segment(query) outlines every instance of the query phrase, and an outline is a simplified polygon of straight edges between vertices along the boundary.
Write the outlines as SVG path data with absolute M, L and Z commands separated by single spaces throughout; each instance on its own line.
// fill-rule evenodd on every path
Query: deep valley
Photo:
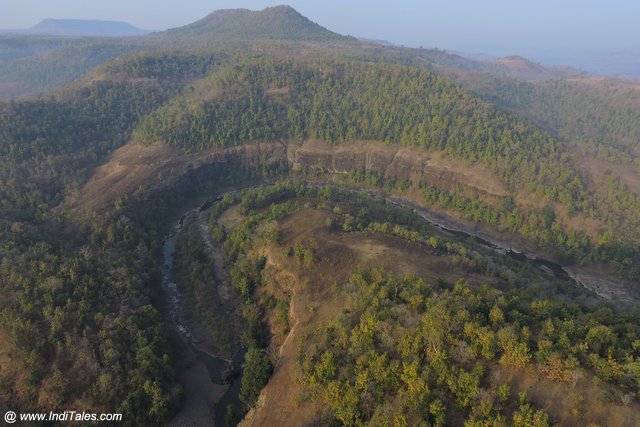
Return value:
M 490 61 L 475 60 L 435 49 L 416 49 L 361 40 L 332 32 L 285 5 L 258 11 L 235 9 L 218 11 L 184 27 L 121 38 L 13 34 L 0 37 L 0 409 L 20 412 L 77 410 L 123 413 L 123 425 L 442 426 L 636 426 L 640 421 L 640 85 L 616 79 L 592 76 L 567 67 L 546 67 L 516 56 Z

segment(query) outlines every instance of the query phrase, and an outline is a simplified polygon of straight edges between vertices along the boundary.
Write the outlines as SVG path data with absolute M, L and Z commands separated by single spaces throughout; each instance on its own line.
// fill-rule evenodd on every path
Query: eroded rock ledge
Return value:
M 480 198 L 487 203 L 497 204 L 509 194 L 507 187 L 486 167 L 479 165 L 469 165 L 462 161 L 447 157 L 442 153 L 374 142 L 357 142 L 346 145 L 332 146 L 322 141 L 305 141 L 301 146 L 289 146 L 289 161 L 294 169 L 321 169 L 334 173 L 345 173 L 356 172 L 374 173 L 381 176 L 392 177 L 420 182 L 448 191 L 459 189 L 467 196 Z

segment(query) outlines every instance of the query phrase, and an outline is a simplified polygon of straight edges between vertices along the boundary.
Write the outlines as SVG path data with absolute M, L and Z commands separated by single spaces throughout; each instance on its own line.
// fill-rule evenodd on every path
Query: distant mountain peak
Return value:
M 217 10 L 199 20 L 185 26 L 172 29 L 156 34 L 156 36 L 208 37 L 219 38 L 252 39 L 259 38 L 310 41 L 346 41 L 355 39 L 335 33 L 313 22 L 288 5 L 280 5 L 271 7 L 258 11 L 253 11 L 246 9 L 225 9 Z
M 99 20 L 69 19 L 61 19 L 47 18 L 30 28 L 22 30 L 7 30 L 2 32 L 6 34 L 35 35 L 60 36 L 75 36 L 114 37 L 137 36 L 148 35 L 151 31 L 140 29 L 126 22 Z

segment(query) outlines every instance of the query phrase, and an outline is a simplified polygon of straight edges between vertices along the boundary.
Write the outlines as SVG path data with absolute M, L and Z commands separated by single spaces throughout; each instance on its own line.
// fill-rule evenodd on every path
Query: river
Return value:
M 212 355 L 199 348 L 182 317 L 182 297 L 173 278 L 172 274 L 177 237 L 185 221 L 189 217 L 209 208 L 213 202 L 220 199 L 220 197 L 203 203 L 199 208 L 193 209 L 183 214 L 177 222 L 173 224 L 169 233 L 165 238 L 163 244 L 162 288 L 165 299 L 165 310 L 171 322 L 175 327 L 183 339 L 194 353 L 198 360 L 203 363 L 207 370 L 212 384 L 227 386 L 227 389 L 214 408 L 213 420 L 216 426 L 226 426 L 225 415 L 227 406 L 232 405 L 239 413 L 243 404 L 239 399 L 239 394 L 241 382 L 242 366 L 245 351 L 241 350 L 230 360 Z
M 212 384 L 223 384 L 229 386 L 214 410 L 215 426 L 226 426 L 225 417 L 226 406 L 230 404 L 238 409 L 242 406 L 239 396 L 241 377 L 241 366 L 244 356 L 244 349 L 237 353 L 231 361 L 207 353 L 199 349 L 181 316 L 182 297 L 173 279 L 172 271 L 177 237 L 186 219 L 190 216 L 209 209 L 215 201 L 221 200 L 222 195 L 207 201 L 197 208 L 189 210 L 174 224 L 164 241 L 163 248 L 162 288 L 165 294 L 166 310 L 172 323 L 199 359 L 206 367 Z M 437 218 L 422 206 L 402 198 L 388 196 L 384 193 L 373 190 L 351 190 L 357 193 L 380 198 L 393 205 L 405 209 L 410 209 L 431 225 L 446 233 L 452 234 L 464 240 L 473 239 L 476 243 L 508 256 L 519 261 L 526 261 L 546 272 L 552 274 L 560 279 L 572 281 L 581 286 L 590 289 L 587 285 L 577 278 L 575 274 L 566 267 L 554 262 L 539 258 L 534 255 L 517 251 L 496 241 L 491 241 L 476 234 L 458 228 L 449 221 L 445 222 Z M 262 184 L 236 190 L 229 193 L 235 195 L 243 191 L 270 184 Z M 230 384 L 225 384 L 225 378 L 228 372 L 232 372 Z M 327 184 L 315 184 L 322 187 Z

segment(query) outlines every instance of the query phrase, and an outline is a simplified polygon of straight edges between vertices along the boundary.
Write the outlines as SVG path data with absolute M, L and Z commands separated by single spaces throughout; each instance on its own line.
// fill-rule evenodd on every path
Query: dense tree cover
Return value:
M 421 181 L 416 184 L 406 180 L 401 181 L 392 176 L 382 176 L 374 172 L 354 171 L 339 178 L 345 182 L 382 188 L 390 192 L 400 192 L 409 188 L 419 188 L 428 206 L 436 206 L 458 213 L 463 218 L 487 224 L 503 231 L 520 234 L 536 244 L 541 249 L 553 254 L 562 263 L 573 263 L 604 262 L 610 265 L 619 276 L 636 281 L 640 280 L 640 265 L 632 261 L 640 258 L 640 248 L 634 243 L 635 228 L 630 236 L 626 231 L 634 222 L 634 217 L 639 214 L 635 211 L 624 218 L 615 213 L 621 206 L 620 197 L 631 206 L 624 208 L 633 210 L 639 199 L 625 192 L 614 179 L 608 179 L 606 184 L 614 187 L 607 192 L 607 201 L 605 205 L 609 207 L 609 213 L 606 217 L 608 225 L 612 227 L 626 225 L 623 229 L 615 233 L 609 229 L 602 231 L 600 238 L 592 239 L 584 230 L 568 228 L 556 211 L 557 206 L 547 204 L 540 208 L 519 209 L 513 197 L 505 197 L 498 207 L 484 202 L 479 198 L 466 196 L 460 187 L 455 187 L 450 191 L 430 186 Z
M 591 374 L 620 385 L 620 399 L 626 393 L 638 393 L 638 342 L 637 315 L 621 316 L 604 309 L 594 311 L 535 292 L 516 287 L 503 292 L 489 286 L 475 287 L 462 282 L 452 286 L 443 282 L 432 284 L 410 277 L 399 280 L 378 271 L 357 273 L 344 288 L 351 302 L 339 318 L 312 331 L 301 339 L 298 362 L 303 380 L 333 409 L 336 418 L 345 425 L 418 425 L 422 423 L 480 425 L 547 425 L 545 414 L 534 410 L 523 400 L 518 407 L 508 384 L 497 384 L 491 381 L 489 373 L 494 363 L 517 369 L 533 366 L 539 374 L 555 381 L 570 383 Z
M 133 127 L 139 140 L 162 140 L 190 151 L 209 146 L 230 146 L 252 140 L 319 138 L 338 144 L 353 139 L 373 139 L 443 150 L 453 156 L 487 164 L 515 190 L 522 186 L 547 197 L 548 205 L 525 217 L 507 202 L 500 209 L 453 193 L 424 188 L 426 199 L 463 212 L 467 217 L 520 232 L 544 245 L 555 244 L 575 249 L 578 259 L 617 259 L 622 270 L 639 279 L 638 248 L 633 242 L 622 245 L 621 237 L 638 236 L 640 197 L 629 195 L 620 179 L 606 178 L 606 196 L 591 197 L 557 140 L 517 115 L 503 112 L 426 69 L 422 59 L 403 53 L 349 51 L 352 60 L 306 53 L 306 60 L 297 62 L 278 59 L 229 59 L 240 49 L 249 50 L 249 43 L 215 47 L 227 53 L 195 52 L 139 53 L 114 61 L 55 96 L 37 101 L 0 104 L 0 234 L 1 334 L 5 335 L 17 369 L 24 370 L 26 379 L 4 378 L 0 393 L 25 409 L 64 409 L 74 402 L 136 415 L 129 424 L 158 424 L 175 409 L 180 393 L 173 378 L 172 353 L 157 307 L 157 252 L 162 222 L 190 197 L 201 196 L 220 175 L 202 170 L 191 171 L 176 192 L 166 188 L 163 194 L 123 196 L 110 214 L 79 222 L 62 202 L 80 186 L 110 151 L 128 141 Z M 280 218 L 302 204 L 286 200 L 293 195 L 334 201 L 345 195 L 332 188 L 277 188 L 240 199 L 242 212 L 256 216 L 226 237 L 220 227 L 215 229 L 234 263 L 234 285 L 245 301 L 246 344 L 262 349 L 268 340 L 259 310 L 271 303 L 255 297 L 265 260 L 248 256 L 252 235 L 263 220 Z M 637 110 L 624 94 L 615 94 L 623 115 L 598 109 L 599 99 L 586 97 L 565 83 L 547 83 L 547 89 L 535 89 L 535 111 L 552 125 L 594 136 L 590 140 L 611 159 L 629 162 Z M 0 63 L 0 76 L 38 83 L 40 89 L 52 87 L 122 52 L 186 45 L 166 41 L 135 46 L 106 41 L 64 47 L 47 56 Z M 494 268 L 496 276 L 515 282 L 517 275 L 459 247 L 415 233 L 415 217 L 398 212 L 395 221 L 375 220 L 365 212 L 347 211 L 336 226 L 345 231 L 383 232 L 410 239 L 447 253 L 469 266 Z M 582 235 L 564 233 L 551 202 L 560 202 L 574 211 L 605 219 L 609 227 L 596 242 L 585 242 Z M 590 368 L 621 381 L 615 363 L 624 366 L 617 349 L 614 355 L 587 356 Z M 236 164 L 228 172 L 231 185 L 279 172 L 257 169 L 241 175 Z M 595 118 L 594 129 L 574 112 L 555 114 L 552 106 L 580 104 Z M 266 42 L 251 45 L 262 51 L 274 50 L 278 58 L 295 45 Z M 292 246 L 292 257 L 303 266 L 314 261 L 307 248 Z M 521 417 L 538 416 L 522 400 Z M 209 74 L 174 98 L 183 85 Z M 393 186 L 388 178 L 375 177 L 382 186 Z M 257 215 L 260 208 L 276 203 L 268 212 Z M 395 66 L 383 62 L 401 62 L 415 66 Z M 520 107 L 527 101 L 518 100 L 509 106 Z M 556 102 L 556 91 L 567 101 Z M 69 372 L 87 372 L 82 377 Z
M 473 79 L 463 79 L 462 83 L 487 100 L 519 112 L 524 112 L 542 126 L 556 131 L 568 147 L 566 154 L 579 167 L 585 153 L 596 158 L 620 164 L 640 165 L 637 153 L 637 148 L 640 138 L 640 94 L 627 83 L 585 78 L 574 81 L 554 80 L 532 83 L 518 82 L 510 79 L 476 75 Z M 583 200 L 581 207 L 570 206 L 570 212 L 580 211 L 586 215 L 600 220 L 604 225 L 599 238 L 588 243 L 594 248 L 587 255 L 589 259 L 602 260 L 616 259 L 619 270 L 635 280 L 640 279 L 640 269 L 631 265 L 640 255 L 638 247 L 640 224 L 640 195 L 631 191 L 614 173 L 608 172 L 603 182 L 593 182 L 588 185 L 589 196 Z M 567 242 L 566 236 L 560 238 Z M 524 233 L 528 237 L 532 233 Z M 580 240 L 586 240 L 584 235 Z
M 255 347 L 251 347 L 247 352 L 244 359 L 243 368 L 243 374 L 240 393 L 240 399 L 249 406 L 254 406 L 257 402 L 261 390 L 267 383 L 273 369 L 271 362 L 265 352 Z
M 637 395 L 640 334 L 638 312 L 615 313 L 608 304 L 583 301 L 585 291 L 569 283 L 542 278 L 538 272 L 524 264 L 479 252 L 463 242 L 455 242 L 441 236 L 413 212 L 375 201 L 364 194 L 330 186 L 314 186 L 290 182 L 253 189 L 214 205 L 211 217 L 212 226 L 219 214 L 234 203 L 239 203 L 247 220 L 229 232 L 225 244 L 235 262 L 237 290 L 245 297 L 244 313 L 250 313 L 254 325 L 259 325 L 269 308 L 260 295 L 262 260 L 254 258 L 253 248 L 279 240 L 264 225 L 304 208 L 333 209 L 342 219 L 326 225 L 334 231 L 380 233 L 391 235 L 417 243 L 427 250 L 448 257 L 462 270 L 484 275 L 487 282 L 480 284 L 462 281 L 453 285 L 444 281 L 428 282 L 412 277 L 398 279 L 380 271 L 362 272 L 336 287 L 337 301 L 349 301 L 340 316 L 327 324 L 315 327 L 302 337 L 298 349 L 298 364 L 302 382 L 314 396 L 331 407 L 337 420 L 343 425 L 418 425 L 422 422 L 443 425 L 549 425 L 548 416 L 513 389 L 513 384 L 495 382 L 490 374 L 496 364 L 515 370 L 530 369 L 549 380 L 573 385 L 593 377 L 616 386 L 606 398 L 625 403 Z M 299 243 L 284 247 L 285 255 L 306 269 L 314 267 L 313 253 Z M 253 396 L 258 396 L 258 383 L 251 379 Z M 264 341 L 265 330 L 258 328 L 260 339 Z M 312 255 L 305 261 L 307 251 Z
M 10 339 L 3 344 L 18 353 L 11 366 L 18 372 L 26 372 L 29 381 L 13 383 L 4 378 L 3 398 L 12 395 L 12 405 L 31 410 L 42 406 L 60 411 L 81 398 L 83 407 L 117 410 L 128 415 L 127 424 L 155 424 L 174 411 L 181 392 L 175 384 L 172 359 L 162 316 L 154 306 L 152 292 L 158 280 L 156 256 L 143 237 L 127 218 L 116 217 L 103 219 L 92 228 L 78 230 L 76 225 L 63 223 L 32 226 L 3 241 L 0 279 L 3 304 L 1 314 L 3 331 Z M 54 226 L 68 228 L 67 232 L 55 233 Z
M 569 204 L 580 199 L 583 189 L 579 176 L 559 157 L 555 140 L 549 135 L 516 116 L 499 111 L 446 80 L 422 68 L 339 60 L 332 60 L 304 63 L 258 59 L 241 62 L 222 69 L 187 90 L 184 94 L 146 118 L 134 134 L 138 139 L 149 142 L 159 140 L 189 150 L 215 145 L 226 146 L 238 144 L 248 140 L 286 138 L 318 138 L 336 143 L 352 140 L 379 140 L 441 150 L 472 162 L 479 161 L 486 162 L 510 184 L 533 186 L 533 190 Z M 530 158 L 536 158 L 536 168 L 532 167 Z
M 526 216 L 517 210 L 512 199 L 505 199 L 497 209 L 475 198 L 469 198 L 456 191 L 448 192 L 419 183 L 425 199 L 429 204 L 449 209 L 461 213 L 463 217 L 482 222 L 514 232 L 518 232 L 535 242 L 543 249 L 553 252 L 564 262 L 606 261 L 615 262 L 621 275 L 637 281 L 639 268 L 629 260 L 638 256 L 637 248 L 630 245 L 628 247 L 602 242 L 595 246 L 583 232 L 567 231 L 551 206 L 531 211 Z M 300 208 L 300 203 L 284 202 L 292 198 L 317 198 L 334 201 L 352 200 L 361 210 L 353 214 L 343 213 L 345 219 L 341 226 L 344 231 L 361 230 L 370 230 L 387 234 L 399 234 L 388 223 L 380 224 L 380 219 L 391 218 L 397 224 L 420 230 L 424 234 L 433 234 L 418 215 L 405 209 L 398 209 L 390 205 L 383 211 L 374 210 L 371 204 L 366 202 L 366 193 L 349 190 L 341 187 L 321 185 L 308 185 L 303 182 L 278 182 L 278 183 L 244 192 L 239 199 L 241 213 L 252 214 L 273 204 L 278 204 L 262 214 L 271 220 L 278 219 L 291 210 Z M 391 191 L 404 188 L 407 184 L 375 175 L 354 173 L 342 177 L 347 182 L 365 183 Z M 258 224 L 254 219 L 239 228 L 235 236 L 239 237 L 236 243 L 228 243 L 228 249 L 232 255 L 246 250 L 248 242 L 247 238 Z M 217 203 L 212 211 L 210 227 L 219 231 L 215 223 L 218 214 L 236 200 L 228 198 L 226 203 Z M 400 235 L 408 240 L 420 241 L 436 248 L 440 247 L 440 241 L 435 237 L 428 242 L 403 231 Z M 457 254 L 458 248 L 448 247 L 450 253 Z
M 93 68 L 121 55 L 140 50 L 140 46 L 118 40 L 90 39 L 79 41 L 75 43 L 67 43 L 55 48 L 43 55 L 36 55 L 18 58 L 12 60 L 0 61 L 0 82 L 19 84 L 22 88 L 22 95 L 38 95 L 48 93 L 72 81 Z
M 136 135 L 148 141 L 161 139 L 191 149 L 212 144 L 231 145 L 254 139 L 319 137 L 337 142 L 352 139 L 380 139 L 442 149 L 457 157 L 487 163 L 516 189 L 523 186 L 565 206 L 570 215 L 578 213 L 602 222 L 600 237 L 591 242 L 581 230 L 565 231 L 560 221 L 551 229 L 540 229 L 539 212 L 519 212 L 510 218 L 523 224 L 518 230 L 511 221 L 506 227 L 538 241 L 544 248 L 559 247 L 572 258 L 586 261 L 615 259 L 618 271 L 636 280 L 640 272 L 632 267 L 638 255 L 637 245 L 628 239 L 638 239 L 637 231 L 640 227 L 640 196 L 631 194 L 618 177 L 610 176 L 604 184 L 604 190 L 596 193 L 583 183 L 572 158 L 546 133 L 524 121 L 502 113 L 470 96 L 464 91 L 421 67 L 394 67 L 383 62 L 419 63 L 411 52 L 387 50 L 365 54 L 354 49 L 345 54 L 354 58 L 351 62 L 324 54 L 309 55 L 305 63 L 263 59 L 238 61 L 188 89 L 185 93 L 144 120 Z M 476 87 L 477 92 L 498 104 L 520 111 L 524 109 L 546 128 L 561 130 L 561 137 L 588 134 L 580 105 L 595 119 L 592 125 L 597 135 L 587 139 L 604 148 L 612 159 L 629 161 L 629 145 L 633 140 L 634 98 L 625 103 L 617 92 L 610 98 L 569 83 L 540 83 L 535 86 L 506 79 L 486 78 L 496 83 L 484 92 Z M 192 53 L 139 53 L 114 61 L 99 72 L 117 78 L 161 80 L 164 87 L 175 79 L 191 80 L 208 73 L 227 58 L 229 54 L 200 51 Z M 50 113 L 83 118 L 88 117 L 75 111 L 66 112 L 55 103 L 49 107 Z M 473 208 L 471 215 L 494 226 L 496 221 L 486 210 L 476 215 Z M 612 116 L 627 117 L 613 127 Z M 418 57 L 430 58 L 431 52 L 423 52 Z M 53 120 L 51 128 L 58 129 L 60 124 Z M 88 119 L 85 128 L 93 126 Z
M 50 217 L 52 208 L 57 205 L 86 179 L 97 164 L 104 159 L 107 153 L 126 142 L 128 133 L 137 119 L 146 112 L 160 104 L 169 91 L 158 87 L 140 87 L 135 85 L 104 82 L 67 94 L 62 98 L 28 102 L 14 102 L 0 105 L 0 192 L 0 212 L 9 225 L 39 218 Z
M 126 142 L 126 136 L 131 127 L 148 111 L 160 105 L 167 96 L 167 90 L 156 86 L 140 87 L 132 84 L 104 82 L 79 89 L 67 98 L 59 99 L 51 98 L 39 101 L 13 102 L 0 106 L 0 136 L 2 143 L 0 147 L 2 157 L 14 161 L 78 152 L 82 149 L 93 149 L 96 157 Z
M 105 81 L 67 90 L 52 98 L 29 102 L 14 102 L 0 105 L 0 267 L 2 336 L 6 338 L 3 349 L 10 352 L 12 365 L 21 375 L 3 377 L 0 398 L 14 407 L 28 411 L 76 408 L 123 412 L 128 425 L 157 425 L 175 411 L 182 393 L 175 380 L 173 350 L 169 344 L 164 320 L 156 306 L 158 299 L 158 228 L 167 210 L 153 211 L 154 205 L 134 198 L 120 200 L 112 211 L 84 218 L 69 210 L 62 202 L 89 177 L 93 170 L 111 150 L 125 143 L 133 125 L 140 117 L 159 105 L 175 90 L 177 83 L 167 85 L 120 83 Z M 187 182 L 190 186 L 177 197 L 167 194 L 156 200 L 159 205 L 173 201 L 180 203 L 204 187 Z M 137 68 L 140 74 L 152 75 L 155 69 Z M 198 170 L 190 174 L 198 178 Z
M 474 74 L 473 78 L 461 77 L 459 82 L 488 101 L 527 115 L 540 125 L 555 132 L 563 142 L 565 155 L 578 169 L 583 176 L 591 175 L 589 168 L 582 165 L 585 156 L 634 167 L 637 172 L 640 165 L 637 148 L 640 140 L 640 93 L 629 84 L 621 81 L 584 77 L 574 80 L 555 80 L 533 83 L 519 82 L 511 79 Z M 580 207 L 572 210 L 581 212 L 606 224 L 603 234 L 613 230 L 617 246 L 629 245 L 629 238 L 638 243 L 640 226 L 640 195 L 626 186 L 615 174 L 609 173 L 605 178 L 605 182 L 590 182 L 587 186 L 588 197 L 583 199 Z
M 101 161 L 107 153 L 127 142 L 132 127 L 145 115 L 165 102 L 180 86 L 190 79 L 206 73 L 223 59 L 215 55 L 178 54 L 169 56 L 150 54 L 137 54 L 124 61 L 120 60 L 107 64 L 99 74 L 113 75 L 115 79 L 75 85 L 50 97 L 36 101 L 0 103 L 0 183 L 0 209 L 13 210 L 18 215 L 29 215 L 34 208 L 45 210 L 55 205 L 92 171 L 93 167 Z M 154 79 L 141 84 L 135 80 L 140 78 Z
M 261 176 L 259 165 L 246 165 L 250 170 L 232 162 L 225 167 L 193 169 L 171 187 L 152 193 L 138 193 L 117 201 L 114 209 L 85 219 L 44 209 L 37 218 L 23 218 L 23 222 L 12 222 L 8 216 L 3 217 L 0 280 L 3 303 L 0 312 L 3 327 L 0 333 L 10 338 L 4 344 L 12 353 L 12 363 L 28 380 L 4 376 L 0 397 L 14 408 L 55 410 L 71 407 L 122 412 L 128 425 L 158 425 L 177 410 L 181 395 L 174 373 L 176 348 L 169 345 L 166 324 L 157 307 L 161 300 L 159 284 L 160 237 L 166 230 L 167 221 L 183 210 L 185 203 L 209 194 L 224 185 L 241 185 L 246 180 L 254 180 Z M 189 272 L 196 279 L 205 279 L 207 266 L 200 260 L 184 268 L 199 264 L 203 269 Z
M 435 50 L 360 47 L 348 44 L 334 49 L 338 53 L 328 54 L 326 48 L 301 52 L 307 64 L 280 64 L 277 74 L 263 69 L 273 67 L 269 60 L 239 61 L 241 72 L 230 66 L 223 80 L 196 84 L 185 96 L 147 121 L 138 134 L 149 140 L 165 138 L 179 145 L 192 147 L 210 143 L 231 145 L 250 139 L 270 139 L 278 137 L 317 137 L 337 141 L 355 138 L 378 139 L 444 149 L 454 156 L 487 163 L 516 188 L 520 185 L 567 206 L 570 214 L 580 213 L 603 221 L 602 239 L 615 247 L 598 253 L 600 259 L 611 253 L 634 254 L 633 246 L 623 242 L 623 237 L 636 236 L 640 225 L 640 197 L 630 194 L 620 181 L 613 178 L 604 191 L 593 194 L 592 183 L 584 184 L 576 159 L 546 133 L 526 122 L 495 110 L 429 71 L 419 73 L 390 71 L 395 68 L 384 63 L 410 64 L 409 70 L 420 70 L 435 64 L 479 71 L 489 71 L 474 62 Z M 635 161 L 631 146 L 636 142 L 637 96 L 620 85 L 611 84 L 611 91 L 605 86 L 554 81 L 531 84 L 498 77 L 475 76 L 462 82 L 490 102 L 519 112 L 523 111 L 543 128 L 582 147 L 594 146 L 599 155 L 618 161 Z M 104 68 L 134 78 L 156 78 L 165 75 L 164 84 L 173 77 L 196 78 L 210 71 L 216 61 L 213 50 L 231 55 L 239 50 L 257 49 L 281 58 L 284 50 L 299 51 L 300 45 L 279 41 L 271 47 L 257 39 L 251 44 L 221 40 L 206 51 L 190 53 L 139 53 L 121 59 Z M 134 49 L 169 49 L 184 43 L 170 37 L 165 40 L 145 41 Z M 279 19 L 289 20 L 286 10 L 275 9 L 261 14 L 260 20 L 271 25 Z M 278 73 L 304 74 L 283 79 Z M 213 107 L 206 105 L 212 97 L 220 105 Z M 356 75 L 369 75 L 363 84 Z M 174 135 L 173 125 L 184 129 Z M 300 84 L 301 79 L 320 80 Z M 606 233 L 613 231 L 613 243 Z M 220 131 L 216 122 L 225 123 Z M 353 58 L 347 62 L 338 56 Z M 305 66 L 314 72 L 305 74 Z M 421 85 L 410 80 L 422 79 Z M 264 70 L 245 71 L 252 67 Z M 246 83 L 233 82 L 236 77 Z M 141 67 L 147 74 L 135 71 Z M 206 18 L 201 24 L 211 25 Z M 621 260 L 635 258 L 625 255 Z M 115 40 L 106 45 L 118 45 Z
M 208 75 L 216 66 L 225 61 L 228 53 L 213 51 L 195 51 L 191 52 L 179 51 L 164 51 L 160 52 L 140 52 L 129 55 L 122 56 L 113 61 L 107 63 L 93 73 L 104 73 L 115 78 L 136 79 L 140 78 L 155 79 L 167 82 L 175 81 L 184 82 Z
M 422 181 L 415 183 L 390 176 L 382 176 L 374 172 L 365 172 L 357 171 L 342 175 L 339 179 L 343 182 L 380 188 L 391 193 L 400 192 L 409 188 L 418 188 L 428 205 L 446 209 L 456 213 L 465 219 L 487 224 L 500 230 L 519 234 L 536 244 L 541 249 L 552 254 L 562 263 L 577 264 L 592 262 L 605 262 L 620 276 L 635 281 L 640 280 L 640 265 L 632 261 L 640 258 L 640 249 L 630 238 L 628 234 L 615 233 L 609 230 L 603 232 L 599 239 L 594 240 L 583 230 L 570 229 L 556 212 L 556 207 L 551 203 L 539 208 L 531 208 L 526 211 L 519 209 L 513 197 L 505 197 L 498 207 L 484 202 L 480 198 L 466 196 L 458 186 L 449 191 L 431 186 Z M 614 191 L 609 191 L 609 197 L 614 198 L 625 193 Z M 610 222 L 611 226 L 621 223 Z
M 240 398 L 248 409 L 256 405 L 260 392 L 267 382 L 273 370 L 273 365 L 265 350 L 268 344 L 268 330 L 263 321 L 264 311 L 255 292 L 260 287 L 262 279 L 262 271 L 265 265 L 265 259 L 248 253 L 249 245 L 253 237 L 252 233 L 257 225 L 261 222 L 259 218 L 253 217 L 242 225 L 236 228 L 224 243 L 224 247 L 233 263 L 231 269 L 231 276 L 233 289 L 240 297 L 242 301 L 241 311 L 244 322 L 243 343 L 249 348 L 244 356 L 243 369 L 243 376 L 241 381 Z
M 595 200 L 587 194 L 580 177 L 564 154 L 559 154 L 556 140 L 526 122 L 496 110 L 472 97 L 442 78 L 422 69 L 369 63 L 320 60 L 318 66 L 263 59 L 241 62 L 213 74 L 146 118 L 134 135 L 144 141 L 162 140 L 189 150 L 212 145 L 229 146 L 248 140 L 284 138 L 321 138 L 337 143 L 355 139 L 378 139 L 438 149 L 468 160 L 485 162 L 515 189 L 522 186 L 568 207 L 569 212 L 579 212 L 605 220 L 612 230 L 625 223 L 625 230 L 634 230 L 640 198 L 631 196 L 613 182 L 606 200 Z M 560 219 L 547 224 L 541 219 L 541 211 L 524 212 L 514 208 L 501 217 L 481 202 L 463 199 L 456 195 L 446 195 L 455 200 L 455 208 L 469 213 L 472 219 L 501 226 L 535 240 L 546 249 L 559 248 L 565 257 L 581 261 L 615 259 L 620 271 L 629 277 L 637 279 L 639 273 L 628 263 L 639 255 L 637 248 L 624 240 L 630 236 L 615 233 L 613 239 L 603 240 L 606 244 L 592 241 L 581 230 L 566 230 Z M 621 207 L 601 214 L 611 205 Z M 594 211 L 593 204 L 601 207 Z M 453 204 L 448 200 L 445 207 Z
M 613 80 L 607 81 L 595 79 L 591 80 L 587 77 L 574 81 L 558 79 L 533 83 L 520 82 L 510 79 L 483 75 L 467 80 L 460 80 L 464 85 L 486 99 L 515 110 L 525 112 L 538 122 L 559 133 L 562 137 L 586 147 L 591 146 L 598 150 L 601 156 L 616 161 L 628 161 L 638 156 L 632 154 L 633 147 L 638 145 L 640 140 L 640 130 L 637 125 L 640 120 L 640 95 L 630 84 Z
M 243 366 L 244 370 L 241 385 L 240 397 L 248 409 L 255 406 L 260 392 L 267 382 L 272 372 L 273 364 L 266 351 L 270 341 L 270 332 L 264 318 L 266 311 L 270 309 L 278 309 L 280 322 L 286 331 L 288 327 L 288 302 L 267 297 L 256 292 L 261 288 L 266 258 L 251 251 L 256 238 L 277 241 L 279 237 L 277 231 L 272 228 L 264 228 L 265 224 L 282 217 L 300 208 L 301 204 L 294 200 L 288 201 L 297 196 L 311 196 L 319 193 L 320 189 L 309 187 L 303 183 L 279 182 L 274 185 L 262 186 L 247 190 L 233 196 L 227 194 L 223 199 L 213 204 L 209 213 L 209 227 L 214 238 L 222 244 L 227 254 L 231 267 L 232 286 L 242 301 L 241 311 L 244 322 L 243 342 L 248 347 Z M 234 204 L 238 204 L 242 213 L 247 216 L 246 220 L 231 230 L 224 230 L 217 222 L 219 215 Z M 293 251 L 304 262 L 303 248 L 297 247 Z M 306 267 L 313 259 L 307 256 Z M 261 227 L 261 233 L 256 233 L 257 227 Z

